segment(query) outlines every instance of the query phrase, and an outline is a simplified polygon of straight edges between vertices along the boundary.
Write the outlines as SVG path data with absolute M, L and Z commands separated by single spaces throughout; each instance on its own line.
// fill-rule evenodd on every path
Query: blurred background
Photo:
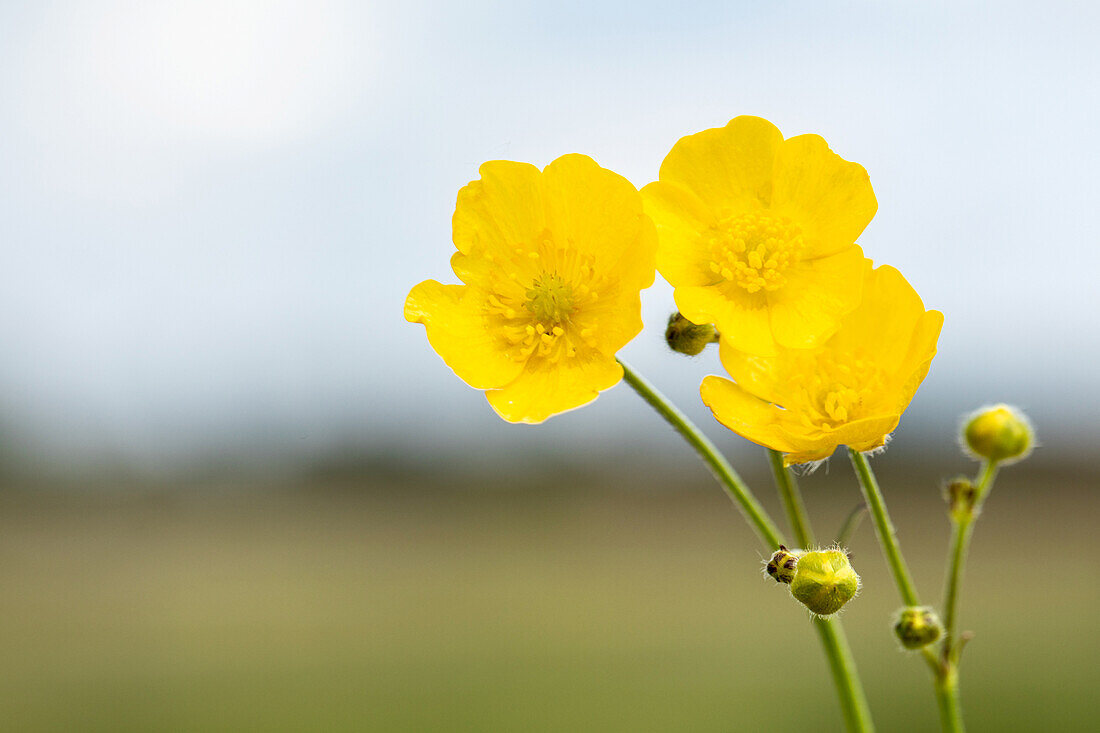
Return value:
M 870 172 L 880 210 L 860 241 L 869 257 L 896 266 L 946 320 L 937 359 L 886 453 L 874 461 L 926 602 L 938 602 L 948 527 L 938 489 L 943 479 L 974 467 L 954 447 L 959 415 L 984 403 L 1007 400 L 1030 412 L 1043 444 L 1030 460 L 1005 472 L 978 528 L 962 608 L 964 625 L 978 631 L 963 664 L 963 699 L 974 730 L 1090 730 L 1100 566 L 1088 544 L 1100 515 L 1095 463 L 1100 249 L 1097 9 L 1088 3 L 703 2 L 342 2 L 151 0 L 144 2 L 2 2 L 0 13 L 0 618 L 0 730 L 840 730 L 838 709 L 805 613 L 758 573 L 763 551 L 701 465 L 626 386 L 538 427 L 507 425 L 448 369 L 400 313 L 407 290 L 425 278 L 455 281 L 447 267 L 454 196 L 486 159 L 506 158 L 543 165 L 564 152 L 582 152 L 644 186 L 678 137 L 751 113 L 771 119 L 788 136 L 813 131 Z M 898 651 L 887 626 L 897 600 L 868 525 L 851 542 L 866 589 L 844 616 L 881 730 L 933 730 L 936 716 L 924 668 Z M 666 353 L 661 336 L 672 292 L 661 282 L 642 294 L 646 330 L 621 353 L 708 431 L 773 510 L 762 451 L 717 426 L 697 398 L 700 379 L 721 369 L 713 352 L 691 360 Z M 802 484 L 822 537 L 834 532 L 859 497 L 846 460 L 840 454 Z

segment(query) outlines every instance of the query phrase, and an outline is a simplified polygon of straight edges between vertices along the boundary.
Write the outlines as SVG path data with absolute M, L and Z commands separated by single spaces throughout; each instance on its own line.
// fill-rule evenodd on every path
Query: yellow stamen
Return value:
M 754 212 L 728 217 L 713 228 L 709 236 L 712 260 L 706 264 L 710 272 L 738 285 L 750 293 L 766 290 L 772 291 L 783 287 L 787 281 L 784 273 L 799 261 L 804 244 L 800 227 L 786 218 L 766 212 Z

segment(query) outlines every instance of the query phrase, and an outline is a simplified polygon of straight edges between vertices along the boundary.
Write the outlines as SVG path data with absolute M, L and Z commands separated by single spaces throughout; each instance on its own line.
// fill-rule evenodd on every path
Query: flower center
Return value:
M 598 295 L 592 287 L 593 270 L 589 262 L 566 261 L 565 276 L 560 275 L 560 264 L 539 274 L 527 288 L 516 287 L 518 278 L 512 277 L 488 296 L 487 313 L 500 320 L 501 334 L 511 345 L 513 358 L 522 362 L 534 355 L 553 361 L 576 356 L 579 347 L 596 348 L 596 325 L 578 323 L 578 313 L 598 302 Z M 538 253 L 526 255 L 538 260 Z
M 712 229 L 709 237 L 712 259 L 708 266 L 712 272 L 752 293 L 762 290 L 773 291 L 786 285 L 785 271 L 799 261 L 803 245 L 801 228 L 786 217 L 763 212 L 753 212 L 727 217 Z
M 534 281 L 531 288 L 527 289 L 526 294 L 527 299 L 524 306 L 534 319 L 549 326 L 568 322 L 574 310 L 574 292 L 570 284 L 557 274 L 543 274 Z
M 802 391 L 802 421 L 806 426 L 826 430 L 868 416 L 872 397 L 883 393 L 885 376 L 880 368 L 872 362 L 854 356 L 837 358 L 818 358 L 811 367 L 798 370 L 803 374 L 814 374 L 811 378 L 805 381 Z

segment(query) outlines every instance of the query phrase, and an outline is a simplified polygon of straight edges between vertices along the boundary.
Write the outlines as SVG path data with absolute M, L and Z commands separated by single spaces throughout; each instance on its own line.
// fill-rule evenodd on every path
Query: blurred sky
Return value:
M 400 312 L 408 288 L 423 278 L 449 279 L 450 219 L 457 190 L 490 158 L 545 164 L 562 153 L 582 152 L 644 186 L 677 138 L 746 113 L 768 117 L 787 135 L 819 132 L 839 154 L 868 168 L 880 210 L 860 241 L 869 257 L 901 268 L 929 305 L 947 315 L 938 358 L 896 438 L 939 436 L 943 448 L 961 411 L 997 399 L 1029 408 L 1048 448 L 1096 441 L 1100 216 L 1097 197 L 1100 56 L 1095 45 L 1100 15 L 1094 3 L 836 2 L 293 2 L 139 2 L 0 2 L 0 344 L 0 437 L 11 451 L 74 467 L 107 456 L 154 466 L 262 449 L 286 456 L 318 455 L 337 446 L 435 456 L 476 444 L 489 452 L 532 447 L 597 454 L 608 445 L 647 445 L 668 435 L 624 386 L 539 428 L 511 427 L 494 416 L 481 394 L 462 385 L 428 347 L 422 328 L 405 323 Z M 672 304 L 670 288 L 660 283 L 643 294 L 647 330 L 622 352 L 727 445 L 741 451 L 709 417 L 696 396 L 700 377 L 717 369 L 715 354 L 688 361 L 664 353 L 659 333 Z

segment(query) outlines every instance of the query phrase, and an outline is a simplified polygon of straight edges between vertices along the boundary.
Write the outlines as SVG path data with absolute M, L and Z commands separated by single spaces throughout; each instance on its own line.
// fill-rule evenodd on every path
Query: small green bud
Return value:
M 976 489 L 968 478 L 960 477 L 952 480 L 946 485 L 945 496 L 949 505 L 949 514 L 957 521 L 962 521 L 973 517 L 977 496 Z
M 1034 440 L 1034 431 L 1026 417 L 1016 408 L 1003 404 L 982 408 L 967 417 L 963 430 L 964 449 L 976 458 L 1005 463 L 1009 463 L 1025 458 L 1031 450 Z
M 846 551 L 838 548 L 831 548 L 826 550 L 806 552 L 799 557 L 796 565 L 795 574 L 790 584 L 791 595 L 820 617 L 830 615 L 838 611 L 857 594 L 860 586 L 860 579 L 852 567 Z
M 781 544 L 779 550 L 775 552 L 766 565 L 766 572 L 778 582 L 790 584 L 794 577 L 797 563 L 799 558 L 803 553 L 799 550 L 789 550 Z
M 938 616 L 932 608 L 923 606 L 905 607 L 898 611 L 894 627 L 895 633 L 903 646 L 907 649 L 914 650 L 930 645 L 939 639 L 943 632 L 943 627 Z
M 712 324 L 697 325 L 688 320 L 678 312 L 674 312 L 669 318 L 665 336 L 668 346 L 675 352 L 693 356 L 700 354 L 709 344 L 718 342 L 718 332 Z

